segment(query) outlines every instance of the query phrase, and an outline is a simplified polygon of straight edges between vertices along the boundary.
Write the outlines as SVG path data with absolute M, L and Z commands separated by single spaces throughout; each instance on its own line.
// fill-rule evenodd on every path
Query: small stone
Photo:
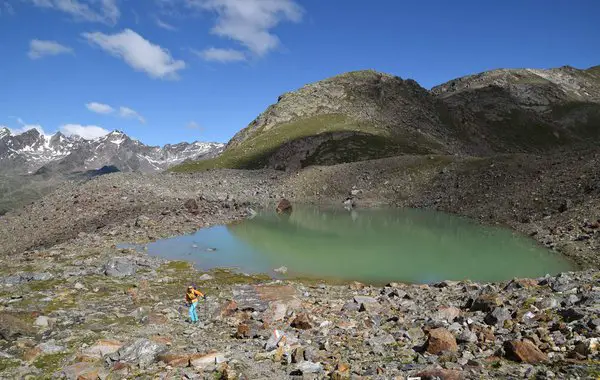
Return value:
M 576 352 L 584 356 L 589 356 L 594 354 L 598 351 L 600 346 L 600 342 L 599 338 L 591 338 L 578 343 L 575 347 L 575 352 Z
M 503 303 L 500 297 L 494 294 L 483 294 L 474 300 L 470 308 L 471 311 L 479 311 L 488 312 L 502 305 Z
M 292 371 L 291 375 L 301 375 L 308 374 L 319 373 L 323 371 L 323 366 L 319 363 L 312 362 L 308 361 L 303 361 L 303 362 L 296 364 L 294 368 L 296 368 Z
M 532 342 L 528 340 L 515 341 L 509 341 L 504 343 L 504 347 L 506 354 L 507 358 L 515 361 L 527 363 L 534 364 L 547 361 L 548 357 L 536 346 Z
M 273 270 L 274 272 L 282 274 L 286 274 L 288 272 L 288 268 L 286 266 L 282 266 Z
M 204 275 L 200 276 L 198 280 L 201 281 L 209 281 L 214 279 L 214 277 L 209 274 L 202 274 Z
M 121 257 L 116 257 L 109 260 L 104 266 L 104 272 L 107 276 L 112 277 L 122 277 L 131 276 L 136 273 L 136 269 L 135 265 L 130 261 L 132 260 L 127 258 Z
M 271 351 L 275 349 L 278 345 L 281 340 L 284 339 L 285 335 L 284 331 L 278 330 L 274 330 L 265 345 L 265 349 L 268 351 Z
M 433 320 L 442 321 L 453 322 L 455 318 L 456 318 L 460 315 L 460 311 L 458 308 L 454 307 L 440 307 L 434 314 L 432 318 Z
M 85 289 L 85 287 L 82 283 L 78 282 L 74 285 L 74 287 L 75 289 L 80 290 Z
M 49 327 L 50 323 L 50 318 L 46 316 L 38 316 L 35 321 L 34 324 L 36 326 L 45 328 Z
M 430 331 L 428 340 L 426 344 L 426 349 L 428 353 L 435 354 L 439 354 L 445 351 L 455 352 L 459 350 L 455 339 L 451 332 L 444 328 L 437 328 Z
M 502 326 L 504 323 L 504 321 L 511 319 L 511 313 L 505 308 L 498 307 L 486 315 L 484 319 L 485 323 L 489 325 L 497 325 Z
M 293 350 L 291 360 L 292 358 L 292 363 L 300 363 L 305 360 L 305 351 L 303 347 L 298 347 Z
M 310 319 L 306 313 L 300 313 L 302 314 L 298 314 L 291 324 L 291 327 L 298 329 L 304 330 L 308 330 L 312 328 L 313 327 L 310 321 Z
M 461 371 L 446 369 L 441 369 L 437 368 L 435 369 L 428 369 L 420 372 L 415 375 L 414 379 L 425 380 L 439 380 L 437 379 L 446 380 L 462 380 L 463 378 Z

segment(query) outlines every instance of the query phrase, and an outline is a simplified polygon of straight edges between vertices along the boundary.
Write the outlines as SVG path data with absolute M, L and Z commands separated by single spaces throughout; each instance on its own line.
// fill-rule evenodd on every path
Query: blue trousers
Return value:
M 197 302 L 192 302 L 189 307 L 189 314 L 191 322 L 195 322 L 198 321 L 197 308 L 196 310 L 197 304 Z

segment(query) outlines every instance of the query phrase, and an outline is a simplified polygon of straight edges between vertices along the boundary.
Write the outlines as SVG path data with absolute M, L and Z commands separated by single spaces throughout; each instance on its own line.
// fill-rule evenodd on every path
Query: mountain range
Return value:
M 0 173 L 9 171 L 19 174 L 30 174 L 54 172 L 64 173 L 99 169 L 104 166 L 115 166 L 121 171 L 152 172 L 162 171 L 169 167 L 192 159 L 196 160 L 217 155 L 221 150 L 224 144 L 199 142 L 168 145 L 161 147 L 147 146 L 119 131 L 114 131 L 102 137 L 91 140 L 84 139 L 76 135 L 66 136 L 60 132 L 49 136 L 42 134 L 37 129 L 31 129 L 23 133 L 14 135 L 7 129 L 3 127 L 0 131 Z
M 114 131 L 102 137 L 90 140 L 84 139 L 76 135 L 66 136 L 59 132 L 49 136 L 41 133 L 35 128 L 19 134 L 12 134 L 7 128 L 0 128 L 0 215 L 13 208 L 35 199 L 51 191 L 65 181 L 84 181 L 96 176 L 118 171 L 151 173 L 162 171 L 174 165 L 190 160 L 199 160 L 216 156 L 222 151 L 224 144 L 205 142 L 182 143 L 160 147 L 145 145 L 119 131 Z

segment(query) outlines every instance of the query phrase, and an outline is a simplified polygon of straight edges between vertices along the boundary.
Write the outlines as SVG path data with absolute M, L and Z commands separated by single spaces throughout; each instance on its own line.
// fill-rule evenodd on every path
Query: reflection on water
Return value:
M 394 281 L 424 283 L 450 279 L 455 280 L 494 281 L 520 277 L 535 277 L 572 269 L 571 265 L 563 258 L 508 230 L 480 226 L 468 220 L 443 213 L 409 209 L 329 210 L 307 207 L 296 207 L 290 216 L 283 216 L 272 213 L 260 213 L 252 219 L 228 226 L 219 226 L 198 231 L 194 234 L 158 241 L 148 245 L 148 254 L 192 261 L 200 268 L 233 267 L 245 272 L 275 274 L 272 269 L 284 266 L 289 269 L 288 276 L 361 281 L 375 283 Z

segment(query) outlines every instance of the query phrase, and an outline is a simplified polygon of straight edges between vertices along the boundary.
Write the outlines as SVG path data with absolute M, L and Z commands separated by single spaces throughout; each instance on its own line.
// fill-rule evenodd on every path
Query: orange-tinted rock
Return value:
M 446 380 L 459 380 L 463 379 L 463 375 L 460 371 L 444 369 L 429 369 L 414 375 L 422 380 L 434 380 L 432 379 L 439 380 L 437 379 Z
M 190 356 L 190 364 L 194 367 L 198 369 L 204 369 L 213 364 L 218 364 L 224 361 L 224 355 L 219 352 L 212 352 L 214 353 L 202 354 L 194 354 Z
M 41 354 L 41 349 L 37 347 L 32 347 L 34 348 L 28 348 L 23 354 L 23 360 L 28 361 L 32 361 L 36 358 Z
M 506 354 L 507 358 L 515 361 L 528 363 L 533 364 L 547 361 L 548 357 L 534 344 L 528 340 L 515 340 L 513 341 L 505 342 L 504 347 Z
M 189 366 L 190 362 L 190 355 L 182 354 L 174 354 L 168 353 L 166 354 L 162 354 L 157 357 L 157 361 L 161 361 L 168 365 L 172 367 L 185 367 Z
M 106 355 L 111 354 L 119 350 L 124 344 L 116 340 L 107 340 L 103 339 L 97 341 L 94 345 L 88 348 L 83 352 L 83 356 L 98 358 L 101 358 Z
M 444 328 L 437 328 L 429 331 L 429 337 L 427 343 L 426 342 L 427 352 L 434 354 L 439 354 L 445 351 L 455 352 L 458 351 L 458 347 L 455 338 L 451 332 Z
M 66 367 L 62 370 L 62 374 L 68 379 L 87 380 L 97 380 L 99 376 L 101 368 L 91 363 L 85 362 L 80 362 Z

